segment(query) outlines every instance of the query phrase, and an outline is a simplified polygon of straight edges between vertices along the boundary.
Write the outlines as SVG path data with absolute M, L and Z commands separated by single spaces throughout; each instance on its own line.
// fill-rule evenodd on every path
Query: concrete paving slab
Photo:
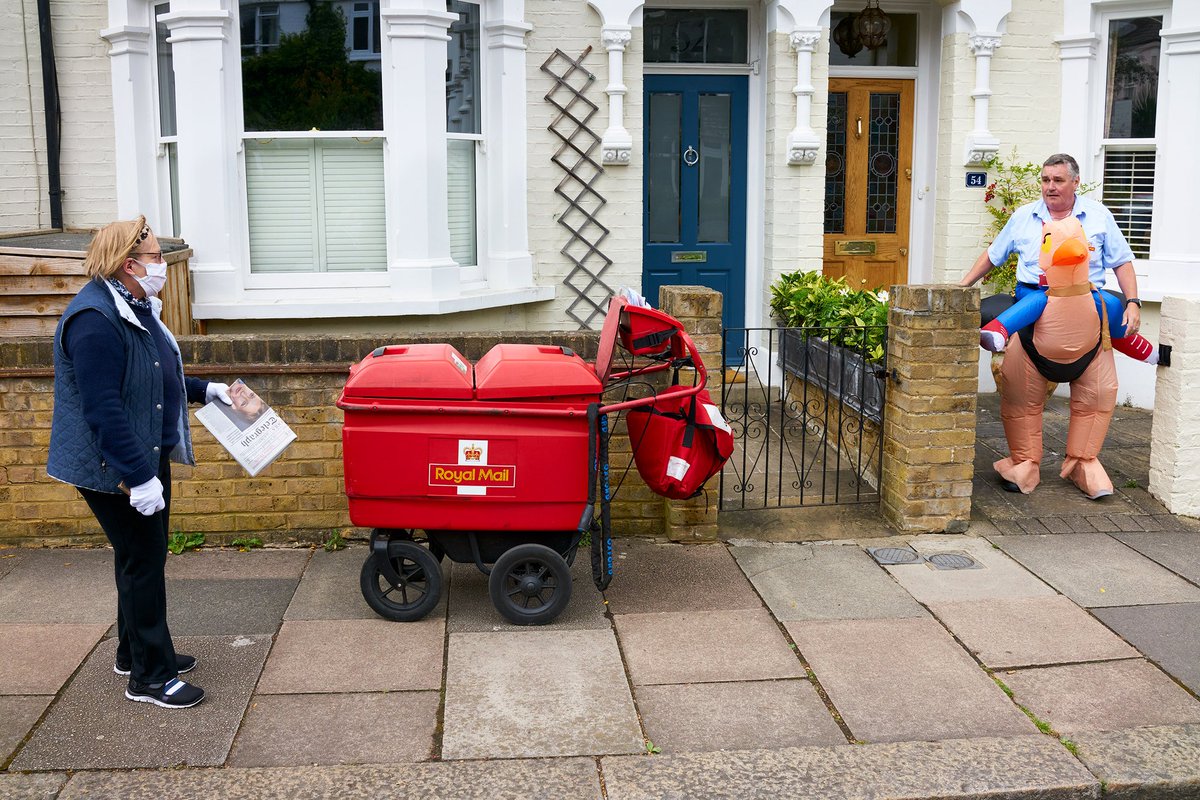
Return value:
M 53 699 L 53 696 L 0 696 L 0 767 L 7 761 Z M 0 797 L 7 797 L 0 789 Z
M 1074 735 L 1077 731 L 1122 729 L 1151 725 L 1168 725 L 1200 722 L 1200 704 L 1162 672 L 1146 661 L 1138 660 L 1047 667 L 1007 672 L 1000 676 L 1015 694 L 1015 700 L 1029 709 L 1060 733 Z
M 923 604 L 1004 598 L 1049 597 L 1056 595 L 1054 590 L 984 539 L 974 537 L 934 535 L 915 537 L 910 544 L 920 554 L 926 557 L 941 553 L 963 553 L 973 559 L 981 568 L 954 570 L 938 569 L 928 563 L 887 566 L 883 567 L 915 598 Z
M 1012 536 L 1002 536 L 992 539 L 998 546 L 1044 580 L 1085 608 L 1175 603 L 1200 602 L 1200 590 L 1104 533 Z
M 605 594 L 612 613 L 642 613 L 760 608 L 761 602 L 724 545 L 693 545 L 663 544 L 645 540 L 631 538 L 614 540 L 615 563 L 613 580 Z
M 111 549 L 62 549 L 22 550 L 16 565 L 0 583 L 0 619 L 7 623 L 76 623 L 113 622 L 116 614 L 116 592 Z
M 224 798 L 228 800 L 354 800 L 385 797 L 397 800 L 522 800 L 530 797 L 596 799 L 602 798 L 594 759 L 565 759 L 438 763 L 398 766 L 291 767 L 287 768 L 81 773 L 74 775 L 58 800 L 192 800 L 196 798 Z
M 782 620 L 896 618 L 928 617 L 927 612 L 890 578 L 861 548 L 851 545 L 775 545 L 768 547 L 733 547 L 731 552 L 776 618 Z
M 417 762 L 431 757 L 439 700 L 439 692 L 409 692 L 306 695 L 257 695 L 252 699 L 228 760 L 232 767 L 343 764 L 391 764 Z
M 1116 539 L 1162 565 L 1170 570 L 1194 583 L 1200 583 L 1200 532 L 1188 531 L 1165 531 L 1161 532 L 1119 532 L 1111 535 Z
M 218 580 L 192 578 L 179 580 L 168 579 L 168 621 L 172 635 L 202 636 L 272 634 L 278 632 L 285 611 L 295 590 L 298 578 Z
M 665 753 L 723 750 L 778 749 L 808 745 L 846 744 L 846 739 L 809 680 L 797 680 L 646 686 L 637 688 L 637 703 L 647 737 Z
M 1094 775 L 1105 782 L 1105 798 L 1117 800 L 1190 800 L 1200 796 L 1200 725 L 1151 727 L 1109 732 L 1083 732 L 1072 738 L 1078 747 L 1079 757 Z
M 636 685 L 698 683 L 728 681 L 748 681 L 803 677 L 806 673 L 776 624 L 766 609 L 749 610 L 616 615 L 614 619 L 631 680 Z
M 381 619 L 366 603 L 360 590 L 360 575 L 363 564 L 369 553 L 367 547 L 353 546 L 330 553 L 320 549 L 314 551 L 284 616 L 285 620 Z M 449 587 L 450 569 L 443 563 L 443 593 L 438 605 L 426 618 L 444 617 Z
M 126 679 L 112 673 L 116 640 L 108 640 L 99 645 L 61 695 L 37 730 L 11 764 L 12 770 L 113 769 L 221 765 L 225 760 L 268 651 L 271 637 L 177 637 L 176 648 L 196 656 L 199 664 L 187 679 L 208 692 L 200 705 L 179 712 L 125 699 Z
M 428 619 L 407 623 L 377 620 L 291 621 L 283 623 L 257 689 L 259 694 L 370 692 L 429 689 L 436 690 L 441 687 L 445 626 L 444 619 Z
M 992 800 L 1092 800 L 1099 797 L 1099 783 L 1060 743 L 1041 735 L 1015 738 L 982 738 L 933 742 L 916 742 L 673 755 L 604 758 L 600 761 L 608 800 L 657 800 L 661 798 L 709 798 L 713 800 L 800 798 L 807 800 L 887 799 Z
M 311 548 L 281 549 L 254 549 L 244 552 L 233 549 L 206 548 L 167 557 L 166 574 L 169 579 L 290 579 L 294 582 L 299 580 L 312 553 Z
M 1097 609 L 1093 612 L 1105 624 L 1137 648 L 1143 654 L 1194 692 L 1200 693 L 1200 635 L 1200 604 L 1172 604 L 1164 605 L 1121 607 Z
M 449 632 L 517 631 L 523 628 L 507 622 L 495 608 L 490 598 L 488 578 L 473 565 L 454 563 L 451 568 L 452 576 L 449 599 L 450 609 L 447 622 Z M 553 628 L 562 630 L 583 629 L 606 629 L 610 627 L 603 596 L 596 588 L 592 580 L 590 554 L 581 550 L 571 569 L 572 581 L 572 595 L 568 605 L 561 615 L 553 621 Z
M 0 695 L 17 695 L 56 694 L 108 629 L 105 624 L 1 624 L 0 639 L 4 644 L 0 649 Z
M 53 800 L 67 781 L 68 777 L 65 773 L 45 773 L 41 774 L 0 774 L 0 796 L 9 800 Z
M 869 742 L 948 739 L 975 736 L 1011 736 L 1037 733 L 1033 723 L 1010 702 L 1003 692 L 936 621 L 929 619 L 826 621 L 790 621 L 785 623 L 815 675 L 854 736 Z
M 530 630 L 514 632 L 450 634 L 448 648 L 442 754 L 443 759 L 520 758 L 643 752 L 644 742 L 615 638 L 611 631 Z
M 982 663 L 994 669 L 1011 667 L 1136 658 L 1140 654 L 1064 596 L 1056 595 L 1049 597 L 983 600 L 964 603 L 940 603 L 931 606 L 931 610 Z

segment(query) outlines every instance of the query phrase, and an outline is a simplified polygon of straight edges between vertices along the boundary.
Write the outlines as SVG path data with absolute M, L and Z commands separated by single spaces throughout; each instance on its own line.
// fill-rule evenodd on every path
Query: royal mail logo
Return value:
M 484 465 L 474 466 L 468 465 L 430 464 L 429 473 L 429 482 L 431 486 L 480 487 L 510 488 L 515 487 L 515 466 L 507 465 Z
M 482 461 L 483 453 L 482 449 L 477 446 L 469 446 L 463 450 L 463 454 L 464 460 L 468 462 L 478 462 Z

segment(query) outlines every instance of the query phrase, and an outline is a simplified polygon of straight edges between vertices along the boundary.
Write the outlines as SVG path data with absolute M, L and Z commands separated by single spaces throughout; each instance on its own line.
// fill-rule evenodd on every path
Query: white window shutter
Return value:
M 317 229 L 316 165 L 313 141 L 278 139 L 267 142 L 246 139 L 245 153 L 251 263 L 253 272 L 317 271 L 319 263 Z
M 461 266 L 474 266 L 478 264 L 477 243 L 476 185 L 475 141 L 467 139 L 449 139 L 447 143 L 448 149 L 448 218 L 452 258 Z
M 380 141 L 362 143 L 355 140 L 318 141 L 322 176 L 323 218 L 325 261 L 327 271 L 383 271 L 387 267 L 383 153 Z
M 1137 147 L 1105 146 L 1104 157 L 1103 202 L 1114 215 L 1117 225 L 1125 235 L 1134 254 L 1140 258 L 1149 258 L 1153 215 L 1156 150 L 1154 145 Z

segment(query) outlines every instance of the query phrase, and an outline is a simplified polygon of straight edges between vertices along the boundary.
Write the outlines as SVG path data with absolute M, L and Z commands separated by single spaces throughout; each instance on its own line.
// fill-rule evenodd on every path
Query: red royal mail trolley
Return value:
M 694 344 L 677 320 L 653 309 L 631 306 L 618 296 L 609 305 L 596 362 L 588 363 L 566 347 L 499 343 L 474 364 L 446 343 L 380 346 L 353 367 L 337 405 L 344 410 L 343 449 L 345 484 L 352 523 L 372 529 L 371 550 L 361 572 L 361 589 L 368 604 L 383 617 L 401 621 L 419 620 L 436 606 L 442 589 L 441 558 L 475 565 L 489 577 L 490 595 L 499 613 L 516 624 L 543 624 L 555 618 L 570 600 L 570 568 L 584 532 L 592 532 L 593 578 L 602 589 L 611 577 L 612 557 L 608 509 L 607 414 L 697 403 L 707 378 Z M 693 386 L 675 385 L 654 395 L 603 405 L 602 394 L 647 373 L 694 366 L 697 378 Z M 611 372 L 617 346 L 636 358 L 622 372 Z M 427 547 L 413 537 L 423 531 Z

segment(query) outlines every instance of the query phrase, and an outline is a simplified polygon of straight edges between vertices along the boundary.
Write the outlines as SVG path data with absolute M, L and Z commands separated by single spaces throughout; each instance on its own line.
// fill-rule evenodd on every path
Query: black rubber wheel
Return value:
M 360 576 L 360 587 L 365 600 L 374 611 L 385 618 L 396 621 L 415 621 L 425 617 L 437 604 L 441 593 L 442 577 L 439 563 L 429 551 L 411 541 L 394 539 L 388 543 L 387 557 L 373 552 L 365 561 Z
M 552 549 L 541 544 L 522 544 L 505 551 L 495 563 L 489 577 L 489 591 L 494 605 L 502 616 L 517 625 L 538 625 L 550 622 L 564 610 L 570 599 L 572 586 L 569 568 L 564 558 Z

